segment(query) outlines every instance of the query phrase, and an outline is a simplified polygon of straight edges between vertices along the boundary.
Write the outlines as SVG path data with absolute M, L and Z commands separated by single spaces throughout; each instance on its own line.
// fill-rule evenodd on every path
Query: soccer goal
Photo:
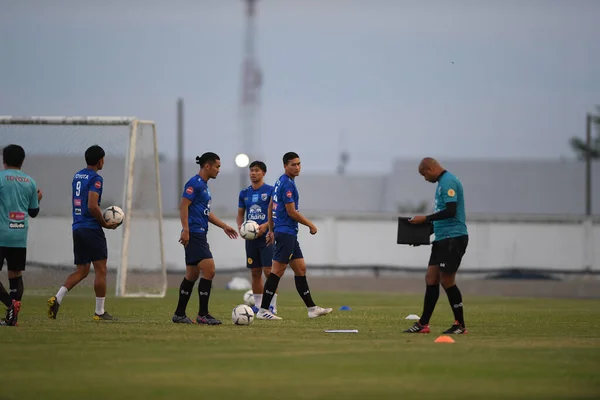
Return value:
M 104 168 L 98 173 L 105 179 L 100 208 L 116 205 L 125 210 L 124 224 L 115 230 L 105 230 L 108 244 L 108 284 L 115 289 L 117 297 L 165 297 L 167 280 L 163 246 L 161 194 L 156 126 L 154 122 L 130 117 L 34 117 L 0 116 L 0 149 L 9 144 L 18 144 L 25 149 L 26 157 L 22 170 L 33 178 L 43 193 L 39 215 L 30 221 L 27 254 L 28 264 L 23 277 L 27 292 L 48 295 L 53 294 L 73 269 L 72 222 L 72 178 L 77 171 L 86 167 L 84 152 L 90 145 L 100 145 L 106 152 Z M 93 271 L 73 292 L 88 295 L 94 280 Z

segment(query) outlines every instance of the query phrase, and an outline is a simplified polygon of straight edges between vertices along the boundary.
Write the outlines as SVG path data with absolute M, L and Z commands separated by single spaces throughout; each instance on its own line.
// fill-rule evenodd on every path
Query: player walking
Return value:
M 39 212 L 39 202 L 42 197 L 42 192 L 38 190 L 35 181 L 28 175 L 20 170 L 25 159 L 25 151 L 20 145 L 10 144 L 3 149 L 3 159 L 4 171 L 0 172 L 0 271 L 6 259 L 10 291 L 10 296 L 0 281 L 0 300 L 7 308 L 6 316 L 0 325 L 17 326 L 18 316 L 21 306 L 21 302 L 24 290 L 22 273 L 25 269 L 27 244 L 28 224 L 28 217 L 35 218 Z
M 200 172 L 188 180 L 183 191 L 180 208 L 180 217 L 182 228 L 179 242 L 185 247 L 186 274 L 180 286 L 178 306 L 171 320 L 175 323 L 193 323 L 186 315 L 186 309 L 195 283 L 202 273 L 198 286 L 199 302 L 199 310 L 195 321 L 200 324 L 219 325 L 221 321 L 213 317 L 209 312 L 208 306 L 212 283 L 215 273 L 215 263 L 207 241 L 208 222 L 221 228 L 230 238 L 235 239 L 238 235 L 236 230 L 219 219 L 210 211 L 211 201 L 211 195 L 208 185 L 208 181 L 217 177 L 221 164 L 219 156 L 211 152 L 207 152 L 200 157 L 196 157 L 196 161 L 200 166 Z
M 56 294 L 48 300 L 48 317 L 55 320 L 65 295 L 80 282 L 88 276 L 91 264 L 93 264 L 95 276 L 94 285 L 96 301 L 94 320 L 118 320 L 104 310 L 106 291 L 107 260 L 108 254 L 106 238 L 103 229 L 116 229 L 121 223 L 108 223 L 104 220 L 100 206 L 103 189 L 103 178 L 97 173 L 103 168 L 105 161 L 105 152 L 98 144 L 88 148 L 85 153 L 86 167 L 75 174 L 72 181 L 72 209 L 73 221 L 72 226 L 74 261 L 77 270 L 69 275 Z
M 299 212 L 299 195 L 294 179 L 300 174 L 301 162 L 297 153 L 289 152 L 283 155 L 283 163 L 285 172 L 275 183 L 271 205 L 269 209 L 269 230 L 266 240 L 268 244 L 275 243 L 272 270 L 264 286 L 263 296 L 259 311 L 255 318 L 268 320 L 281 319 L 268 310 L 277 289 L 280 279 L 283 275 L 288 263 L 294 272 L 296 289 L 307 307 L 309 318 L 315 318 L 331 313 L 333 308 L 321 308 L 314 303 L 309 288 L 306 277 L 306 265 L 297 237 L 299 223 L 309 227 L 311 235 L 317 234 L 317 227 Z

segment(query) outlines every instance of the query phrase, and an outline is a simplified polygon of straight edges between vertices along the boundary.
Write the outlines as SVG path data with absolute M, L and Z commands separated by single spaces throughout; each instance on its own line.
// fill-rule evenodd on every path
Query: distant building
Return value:
M 461 178 L 465 190 L 468 213 L 487 214 L 546 214 L 579 215 L 585 212 L 585 172 L 583 163 L 575 160 L 562 161 L 518 160 L 441 160 L 444 166 Z M 418 160 L 395 160 L 389 175 L 362 176 L 303 173 L 297 180 L 300 193 L 300 211 L 310 214 L 355 214 L 428 212 L 432 209 L 434 186 L 426 181 L 417 173 Z M 27 157 L 23 170 L 32 175 L 44 192 L 41 211 L 46 214 L 65 215 L 70 214 L 71 179 L 73 174 L 84 165 L 82 157 L 58 157 L 32 155 Z M 237 197 L 239 193 L 239 174 L 222 172 L 216 180 L 211 180 L 210 185 L 213 198 L 213 210 L 223 215 L 232 215 L 237 212 Z M 105 180 L 105 190 L 102 205 L 121 204 L 125 173 L 123 159 L 110 159 L 101 173 Z M 176 163 L 171 160 L 163 160 L 160 168 L 163 208 L 165 214 L 175 214 L 178 209 L 181 187 L 176 181 Z M 138 193 L 152 193 L 154 186 L 151 163 L 135 171 L 137 179 L 134 190 Z M 600 214 L 600 162 L 593 162 L 593 214 Z M 197 164 L 190 162 L 185 165 L 186 180 L 197 172 Z M 271 167 L 265 181 L 272 184 L 282 171 Z M 143 201 L 138 195 L 136 201 Z

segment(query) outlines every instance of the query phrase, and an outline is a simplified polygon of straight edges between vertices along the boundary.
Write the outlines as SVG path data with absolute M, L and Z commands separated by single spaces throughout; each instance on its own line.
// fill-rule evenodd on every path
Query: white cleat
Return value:
M 256 315 L 257 320 L 258 319 L 265 320 L 281 320 L 282 318 L 275 315 L 271 312 L 267 310 L 261 308 Z
M 312 319 L 313 318 L 315 318 L 326 315 L 332 312 L 334 310 L 331 308 L 324 308 L 317 306 L 308 309 L 308 317 Z

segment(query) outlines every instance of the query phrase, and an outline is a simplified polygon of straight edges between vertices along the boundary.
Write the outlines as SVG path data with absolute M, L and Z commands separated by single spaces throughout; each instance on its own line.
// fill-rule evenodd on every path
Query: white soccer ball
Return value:
M 116 206 L 110 206 L 103 211 L 103 216 L 104 220 L 108 223 L 120 223 L 123 221 L 124 217 L 124 213 L 122 209 L 120 207 Z
M 254 240 L 258 235 L 259 228 L 259 224 L 252 220 L 247 220 L 241 225 L 240 230 L 241 237 L 247 240 Z
M 248 305 L 242 304 L 235 307 L 232 312 L 232 320 L 233 324 L 238 325 L 249 325 L 253 322 L 254 318 L 254 313 Z
M 254 297 L 253 292 L 252 290 L 248 290 L 248 291 L 244 293 L 243 300 L 245 304 L 249 306 L 253 306 L 255 305 L 255 301 Z

